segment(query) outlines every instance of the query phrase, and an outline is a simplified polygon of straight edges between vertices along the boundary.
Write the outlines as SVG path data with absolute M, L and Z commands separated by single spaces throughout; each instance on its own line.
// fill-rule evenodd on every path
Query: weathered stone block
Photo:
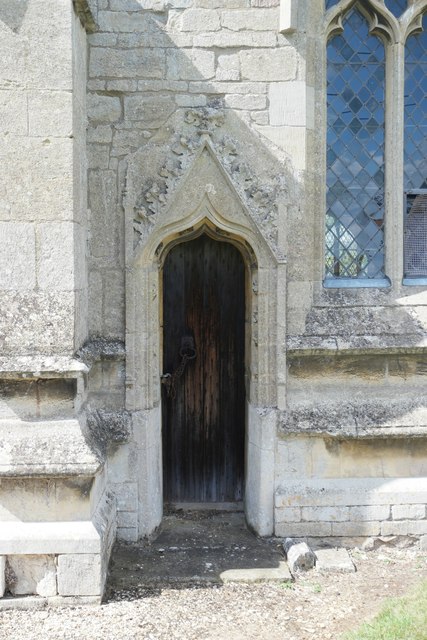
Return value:
M 350 507 L 350 521 L 380 521 L 387 520 L 390 516 L 390 505 L 365 505 L 367 506 Z
M 297 507 L 287 507 L 280 509 L 276 509 L 275 514 L 275 523 L 281 523 L 288 522 L 286 523 L 301 522 L 301 509 Z
M 74 290 L 83 284 L 82 279 L 84 272 L 75 273 L 75 266 L 76 254 L 80 252 L 77 245 L 85 244 L 82 238 L 83 230 L 80 226 L 70 222 L 51 222 L 39 224 L 37 232 L 38 238 L 37 273 L 37 279 L 40 289 L 63 290 Z
M 94 258 L 113 258 L 117 253 L 117 246 L 116 241 L 118 232 L 117 227 L 118 222 L 116 212 L 117 185 L 116 176 L 113 171 L 96 171 L 91 173 L 89 177 L 89 199 L 92 215 L 91 253 Z
M 228 107 L 235 109 L 253 110 L 257 110 L 262 109 L 266 107 L 266 95 L 253 95 L 249 94 L 243 96 L 235 94 L 230 95 L 225 95 L 225 102 Z
M 6 556 L 0 556 L 0 598 L 2 598 L 5 592 L 6 586 L 5 572 L 6 568 Z
M 195 47 L 207 47 L 232 48 L 251 47 L 249 48 L 276 47 L 276 34 L 268 32 L 248 32 L 244 31 L 240 32 L 218 31 L 217 32 L 195 35 L 193 43 Z M 277 78 L 280 80 L 284 78 Z
M 117 507 L 118 511 L 133 511 L 137 509 L 138 505 L 138 488 L 136 483 L 122 483 L 124 484 L 119 484 L 114 487 L 114 491 L 116 496 L 117 502 Z
M 267 125 L 269 120 L 267 111 L 253 111 L 255 112 L 251 112 L 250 116 L 252 121 L 259 125 Z
M 172 114 L 175 109 L 175 105 L 172 98 L 165 96 L 144 96 L 136 95 L 125 98 L 125 119 L 133 121 L 142 121 L 144 127 L 149 128 L 157 128 L 161 126 L 168 117 Z
M 328 521 L 335 522 L 343 522 L 349 520 L 349 507 L 339 506 L 341 507 L 302 507 L 301 513 L 303 521 L 317 522 L 315 521 L 323 522 L 321 521 L 328 522 Z
M 282 523 L 276 523 L 275 528 L 275 535 L 281 537 L 328 537 L 332 535 L 332 527 L 331 523 L 325 522 L 288 523 L 284 522 Z
M 249 7 L 249 0 L 194 0 L 194 5 L 198 7 L 209 8 L 224 8 L 231 9 Z
M 0 222 L 0 237 L 1 241 L 0 262 L 0 289 L 21 290 L 34 288 L 36 283 L 35 276 L 35 232 L 34 225 L 30 223 L 6 222 Z
M 176 104 L 181 107 L 193 107 L 206 106 L 207 102 L 207 96 L 205 95 L 178 94 L 175 97 Z
M 57 571 L 58 589 L 59 595 L 66 596 L 81 596 L 102 595 L 101 574 L 101 558 L 99 554 L 68 554 L 58 556 L 58 567 Z
M 118 511 L 117 516 L 117 526 L 121 528 L 125 528 L 127 529 L 132 528 L 136 528 L 138 524 L 138 511 L 131 512 L 123 511 Z
M 28 91 L 28 120 L 29 134 L 35 136 L 69 137 L 73 132 L 73 122 L 72 93 L 67 91 Z
M 28 120 L 26 100 L 26 95 L 24 91 L 10 90 L 2 90 L 0 93 L 0 133 L 12 133 L 23 136 L 28 134 Z
M 134 12 L 131 16 L 125 9 L 120 11 L 100 11 L 98 14 L 98 26 L 101 31 L 110 32 L 150 32 L 157 29 L 154 23 L 151 15 L 143 12 Z
M 427 520 L 416 520 L 414 521 L 408 521 L 408 525 L 407 532 L 408 530 L 408 535 L 423 535 L 427 534 Z
M 204 82 L 198 81 L 200 82 L 189 82 L 189 89 L 190 93 L 204 93 L 215 94 L 232 93 L 242 95 L 248 93 L 257 94 L 266 93 L 266 83 L 246 82 L 237 82 L 233 83 L 225 82 L 215 82 L 217 81 Z
M 332 522 L 332 536 L 343 537 L 351 537 L 374 536 L 380 535 L 380 522 L 368 521 L 370 522 Z
M 71 8 L 67 11 L 64 5 L 57 4 L 49 6 L 39 2 L 37 20 L 33 11 L 33 19 L 25 22 L 20 33 L 28 40 L 30 53 L 25 56 L 25 81 L 28 88 L 40 89 L 63 90 L 71 91 L 73 82 L 72 53 L 72 24 L 73 14 Z
M 216 76 L 217 80 L 222 81 L 238 81 L 240 78 L 240 60 L 238 54 L 234 54 L 230 55 L 218 55 Z
M 92 93 L 87 95 L 87 102 L 88 116 L 91 121 L 98 122 L 115 122 L 121 118 L 121 108 L 120 99 L 117 97 L 94 94 Z
M 54 556 L 44 555 L 8 555 L 7 560 L 9 566 L 8 573 L 10 577 L 10 582 L 7 586 L 13 595 L 27 595 L 32 594 L 46 597 L 56 595 L 57 591 L 56 576 L 56 568 Z
M 426 516 L 426 506 L 423 504 L 418 504 L 414 505 L 392 505 L 392 520 L 423 520 Z
M 0 189 L 0 219 L 13 217 L 15 221 L 59 219 L 73 219 L 73 165 L 72 161 L 73 147 L 73 140 L 68 138 L 29 138 L 17 137 L 10 135 L 8 139 L 8 144 L 0 147 L 0 160 L 2 168 L 2 179 Z M 3 191 L 2 186 L 7 184 L 7 190 Z
M 124 528 L 118 527 L 117 532 L 117 536 L 118 540 L 121 540 L 127 542 L 136 542 L 138 539 L 138 529 L 136 528 Z
M 212 78 L 215 74 L 215 54 L 210 51 L 192 49 L 194 50 L 174 51 L 167 51 L 167 78 L 175 80 L 190 80 L 207 79 Z
M 238 11 L 223 11 L 221 14 L 221 26 L 227 29 L 234 31 L 246 30 L 251 31 L 268 31 L 277 32 L 279 28 L 279 12 L 275 9 L 261 9 L 256 11 L 249 9 Z
M 110 10 L 115 11 L 120 11 L 135 12 L 143 10 L 163 11 L 166 4 L 165 0 L 110 0 Z M 172 6 L 170 1 L 167 1 L 168 6 Z
M 250 80 L 269 81 L 277 82 L 291 80 L 296 77 L 297 67 L 297 57 L 295 49 L 285 47 L 272 50 L 268 49 L 252 50 L 245 50 L 240 52 L 241 70 L 242 78 Z
M 97 170 L 105 170 L 109 168 L 110 160 L 110 149 L 109 145 L 93 144 L 89 144 L 87 148 L 87 163 L 88 169 Z
M 97 126 L 89 127 L 87 133 L 87 143 L 98 143 L 105 144 L 111 142 L 113 135 L 111 126 L 107 125 L 99 125 Z
M 165 56 L 164 51 L 160 50 L 140 48 L 136 49 L 118 50 L 100 47 L 92 49 L 90 54 L 89 73 L 91 77 L 134 78 L 164 78 L 166 67 Z
M 212 9 L 207 9 L 207 10 L 199 8 L 200 9 L 190 9 L 184 12 L 181 19 L 180 25 L 181 31 L 202 32 L 217 31 L 220 27 L 220 22 L 219 13 Z
M 293 126 L 306 126 L 313 129 L 314 123 L 314 92 L 312 88 L 306 86 L 306 83 L 301 81 L 291 81 L 289 82 L 277 82 L 270 85 L 269 92 L 270 114 L 270 124 L 274 126 L 280 126 L 284 125 Z

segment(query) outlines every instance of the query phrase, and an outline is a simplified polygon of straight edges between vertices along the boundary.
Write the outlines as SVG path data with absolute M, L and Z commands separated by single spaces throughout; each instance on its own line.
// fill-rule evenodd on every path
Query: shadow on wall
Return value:
M 29 2 L 29 0 L 2 0 L 0 6 L 0 21 L 7 25 L 13 32 L 18 32 L 21 26 L 25 16 Z

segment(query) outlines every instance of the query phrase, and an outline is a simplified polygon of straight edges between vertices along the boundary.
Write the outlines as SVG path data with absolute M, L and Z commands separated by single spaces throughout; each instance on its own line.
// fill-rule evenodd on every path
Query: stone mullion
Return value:
M 385 150 L 385 262 L 386 274 L 390 279 L 393 286 L 399 288 L 401 284 L 403 275 L 403 208 L 404 204 L 403 185 L 404 120 L 404 64 L 405 48 L 403 43 L 400 42 L 387 46 L 386 65 L 386 103 L 385 107 L 386 127 Z

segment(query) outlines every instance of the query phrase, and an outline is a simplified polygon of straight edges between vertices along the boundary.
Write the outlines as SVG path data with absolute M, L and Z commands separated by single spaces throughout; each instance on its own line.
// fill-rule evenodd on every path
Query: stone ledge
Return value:
M 312 506 L 353 506 L 418 504 L 427 503 L 427 477 L 418 477 L 416 478 L 358 478 L 336 479 L 302 479 L 298 482 L 289 483 L 285 488 L 279 488 L 275 495 L 275 508 Z
M 27 422 L 16 420 L 6 420 L 0 421 L 0 477 L 32 477 L 89 475 L 95 475 L 99 470 L 103 462 L 88 445 L 78 421 L 73 419 L 32 422 Z
M 27 379 L 52 378 L 79 378 L 83 375 L 88 372 L 88 367 L 82 362 L 74 358 L 63 356 L 18 356 L 14 357 L 0 357 L 0 379 L 12 379 L 23 378 Z
M 12 521 L 1 523 L 0 532 L 0 555 L 32 555 L 65 554 L 87 554 L 102 553 L 102 539 L 94 524 L 90 521 L 42 523 Z

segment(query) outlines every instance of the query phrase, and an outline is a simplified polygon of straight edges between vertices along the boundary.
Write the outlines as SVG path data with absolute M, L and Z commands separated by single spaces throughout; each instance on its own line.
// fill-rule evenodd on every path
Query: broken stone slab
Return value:
M 285 562 L 279 562 L 279 567 L 271 568 L 256 568 L 234 569 L 223 571 L 220 575 L 221 580 L 225 583 L 236 582 L 252 583 L 261 582 L 292 582 L 292 577 Z
M 4 556 L 0 556 L 0 597 L 1 599 L 4 595 L 6 587 L 5 571 L 6 565 L 6 557 Z
M 290 570 L 293 573 L 305 571 L 312 569 L 315 564 L 316 558 L 313 552 L 307 544 L 300 540 L 291 538 L 287 538 L 283 544 L 283 548 L 285 552 Z
M 332 548 L 330 549 L 320 549 L 315 551 L 316 561 L 316 569 L 321 572 L 351 573 L 356 571 L 356 568 L 347 550 L 343 548 Z

